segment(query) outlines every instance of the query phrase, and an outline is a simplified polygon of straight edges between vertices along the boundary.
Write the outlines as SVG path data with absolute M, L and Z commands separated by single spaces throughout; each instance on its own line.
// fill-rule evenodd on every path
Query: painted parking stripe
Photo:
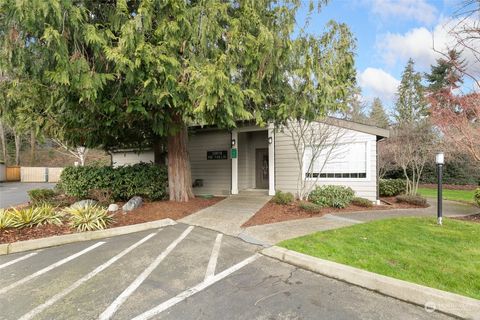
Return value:
M 218 234 L 215 240 L 211 255 L 207 268 L 204 281 L 214 276 L 216 267 L 222 239 L 223 235 L 224 234 Z
M 193 230 L 194 226 L 190 226 L 174 241 L 144 270 L 113 302 L 99 317 L 100 320 L 110 319 L 114 314 L 120 307 L 129 297 L 145 280 L 158 266 L 179 243 Z
M 155 307 L 132 319 L 133 320 L 146 320 L 151 318 L 170 308 L 179 303 L 183 301 L 189 297 L 205 289 L 228 276 L 233 273 L 256 260 L 260 255 L 256 254 L 229 268 L 205 281 L 204 281 L 193 287 L 184 291 L 176 296 L 162 303 Z
M 21 261 L 22 261 L 31 257 L 37 254 L 37 252 L 33 252 L 33 253 L 28 254 L 21 257 L 8 262 L 1 265 L 0 264 L 0 269 L 2 269 L 9 266 Z
M 6 287 L 0 289 L 0 294 L 3 294 L 14 288 L 31 280 L 56 268 L 70 261 L 75 259 L 88 252 L 106 243 L 102 241 L 95 244 L 75 254 L 61 260 L 57 261 L 57 262 L 42 269 Z
M 110 259 L 109 260 L 92 271 L 85 276 L 78 280 L 72 285 L 63 291 L 57 294 L 45 302 L 44 304 L 40 305 L 21 317 L 20 320 L 27 320 L 31 319 L 61 299 L 92 278 L 107 268 L 121 258 L 157 234 L 158 233 L 151 233 Z

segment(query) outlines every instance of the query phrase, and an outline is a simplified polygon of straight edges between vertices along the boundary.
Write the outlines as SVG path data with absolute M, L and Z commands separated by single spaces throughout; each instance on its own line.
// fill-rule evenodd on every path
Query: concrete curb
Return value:
M 263 255 L 291 264 L 328 277 L 336 279 L 378 292 L 391 297 L 424 307 L 430 310 L 436 310 L 451 315 L 467 319 L 480 320 L 480 300 L 466 297 L 456 294 L 396 279 L 337 263 L 317 258 L 283 248 L 273 246 L 260 251 Z
M 142 231 L 152 229 L 174 225 L 177 223 L 173 220 L 168 218 L 165 219 L 149 222 L 125 226 L 102 230 L 94 231 L 55 236 L 50 237 L 16 242 L 0 245 L 0 255 L 8 254 L 32 250 L 60 245 L 77 242 L 99 239 L 128 234 Z

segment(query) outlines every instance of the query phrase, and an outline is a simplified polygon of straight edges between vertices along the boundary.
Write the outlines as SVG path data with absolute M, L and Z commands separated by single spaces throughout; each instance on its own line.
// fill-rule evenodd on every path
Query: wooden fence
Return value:
M 5 169 L 6 181 L 20 181 L 21 177 L 21 171 L 20 166 L 7 166 Z

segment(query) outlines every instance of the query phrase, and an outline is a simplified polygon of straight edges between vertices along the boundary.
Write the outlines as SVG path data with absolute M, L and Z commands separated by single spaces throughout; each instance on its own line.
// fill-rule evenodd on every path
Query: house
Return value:
M 290 135 L 272 125 L 265 128 L 253 124 L 245 123 L 230 131 L 213 127 L 192 127 L 189 139 L 189 150 L 194 194 L 228 195 L 237 194 L 244 190 L 263 190 L 273 196 L 277 190 L 296 193 L 299 177 L 305 179 L 306 183 L 312 183 L 318 185 L 342 185 L 351 187 L 358 196 L 374 201 L 378 201 L 377 142 L 388 137 L 390 131 L 372 126 L 328 117 L 324 124 L 338 129 L 339 135 L 334 149 L 342 150 L 342 156 L 323 159 L 321 154 L 314 161 L 324 161 L 323 165 L 313 163 L 309 172 L 300 172 L 296 151 Z M 112 153 L 112 162 L 117 165 L 153 159 L 151 153 L 132 155 L 125 150 L 123 153 Z M 309 152 L 305 152 L 304 159 L 308 161 Z

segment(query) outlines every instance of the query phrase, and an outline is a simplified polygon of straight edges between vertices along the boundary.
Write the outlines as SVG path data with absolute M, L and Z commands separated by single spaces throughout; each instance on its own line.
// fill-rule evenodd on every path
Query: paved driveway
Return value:
M 55 185 L 55 183 L 32 183 L 12 182 L 0 183 L 0 208 L 5 208 L 16 205 L 21 204 L 28 202 L 29 198 L 27 192 L 30 190 L 38 188 L 53 188 Z
M 427 312 L 422 308 L 297 268 L 257 254 L 259 247 L 244 242 L 236 238 L 198 227 L 180 224 L 170 227 L 97 241 L 79 243 L 0 257 L 0 319 L 232 319 L 449 319 L 445 315 Z

